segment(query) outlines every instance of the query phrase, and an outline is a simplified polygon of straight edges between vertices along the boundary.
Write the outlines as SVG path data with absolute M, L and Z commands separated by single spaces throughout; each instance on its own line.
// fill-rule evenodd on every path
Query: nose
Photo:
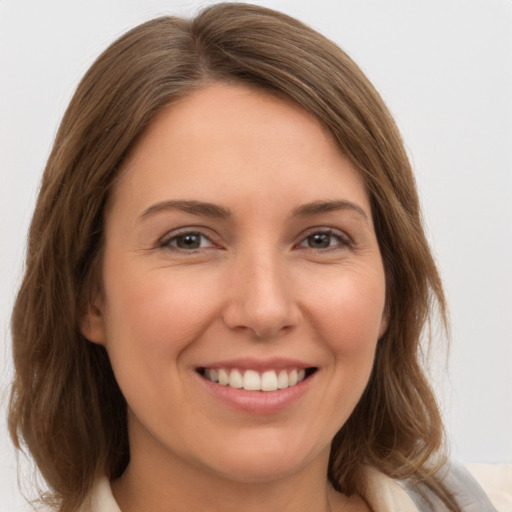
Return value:
M 247 258 L 242 258 L 235 264 L 228 282 L 230 287 L 225 291 L 228 298 L 225 304 L 223 314 L 224 323 L 231 329 L 247 332 L 258 338 L 271 338 L 290 330 L 297 324 L 300 318 L 300 309 L 293 292 L 293 283 L 287 274 L 284 264 L 276 256 L 272 257 L 268 255 L 253 255 Z

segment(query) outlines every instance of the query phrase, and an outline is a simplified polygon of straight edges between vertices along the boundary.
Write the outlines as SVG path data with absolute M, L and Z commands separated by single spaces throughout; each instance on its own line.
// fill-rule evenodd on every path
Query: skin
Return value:
M 111 486 L 122 511 L 193 511 L 252 511 L 370 510 L 360 496 L 347 497 L 335 492 L 325 479 L 332 438 L 349 417 L 368 382 L 379 337 L 386 329 L 384 271 L 372 220 L 368 195 L 362 179 L 316 118 L 292 102 L 244 87 L 216 83 L 201 89 L 161 112 L 135 147 L 112 194 L 106 213 L 102 295 L 98 296 L 81 324 L 87 339 L 106 346 L 117 380 L 127 400 L 131 461 L 125 473 Z M 300 397 L 284 409 L 268 414 L 237 410 L 211 394 L 196 370 L 206 363 L 249 357 L 259 360 L 293 357 L 317 369 Z M 230 215 L 213 216 L 203 209 L 170 207 L 169 200 L 212 203 Z M 184 245 L 184 233 L 200 233 L 195 248 Z M 337 207 L 323 211 L 303 205 L 337 201 Z

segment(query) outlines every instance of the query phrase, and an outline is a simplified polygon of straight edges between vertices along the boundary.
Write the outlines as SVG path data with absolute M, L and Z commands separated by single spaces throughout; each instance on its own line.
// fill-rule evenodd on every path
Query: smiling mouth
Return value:
M 249 391 L 260 391 L 267 392 L 280 390 L 295 386 L 299 384 L 316 372 L 318 368 L 313 367 L 309 368 L 297 368 L 286 370 L 269 370 L 262 372 L 250 369 L 244 370 L 220 368 L 200 368 L 196 371 L 205 379 L 215 383 L 237 389 L 243 389 Z

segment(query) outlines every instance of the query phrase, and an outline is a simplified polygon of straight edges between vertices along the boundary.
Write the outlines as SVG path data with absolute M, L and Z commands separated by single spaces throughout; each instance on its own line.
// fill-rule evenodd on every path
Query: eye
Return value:
M 348 246 L 350 242 L 347 236 L 340 232 L 329 229 L 328 230 L 316 231 L 308 235 L 299 245 L 301 247 L 305 247 L 311 249 L 330 249 Z
M 211 247 L 214 245 L 208 237 L 199 232 L 183 232 L 168 238 L 162 242 L 161 246 L 179 250 L 190 251 Z

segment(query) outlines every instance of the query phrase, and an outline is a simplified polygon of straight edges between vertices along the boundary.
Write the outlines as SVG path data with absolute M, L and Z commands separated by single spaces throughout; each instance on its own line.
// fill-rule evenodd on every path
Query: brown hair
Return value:
M 129 459 L 125 401 L 117 385 L 104 347 L 86 341 L 78 327 L 83 309 L 98 288 L 102 254 L 103 210 L 124 159 L 157 112 L 178 98 L 215 80 L 240 83 L 289 97 L 321 120 L 365 179 L 386 274 L 388 329 L 378 345 L 373 373 L 359 404 L 333 441 L 328 476 L 337 489 L 347 494 L 358 492 L 364 465 L 372 465 L 393 478 L 408 478 L 428 486 L 453 510 L 460 510 L 434 473 L 442 460 L 443 430 L 438 408 L 422 368 L 420 337 L 436 303 L 445 320 L 445 305 L 441 283 L 423 231 L 414 179 L 398 130 L 378 94 L 352 60 L 333 43 L 295 19 L 265 8 L 242 4 L 218 4 L 203 11 L 191 21 L 167 16 L 144 23 L 125 34 L 101 55 L 83 78 L 62 120 L 45 172 L 30 231 L 25 273 L 12 316 L 13 349 L 16 374 L 11 395 L 9 425 L 14 444 L 27 447 L 51 490 L 50 497 L 62 512 L 74 510 L 83 499 L 99 474 L 114 478 L 123 472 Z

